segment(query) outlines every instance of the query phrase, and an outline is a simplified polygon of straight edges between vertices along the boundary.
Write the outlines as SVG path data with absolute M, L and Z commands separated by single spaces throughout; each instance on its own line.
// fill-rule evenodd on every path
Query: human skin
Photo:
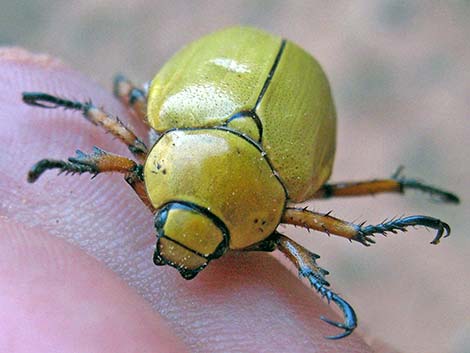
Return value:
M 126 147 L 88 122 L 78 113 L 60 109 L 50 110 L 26 106 L 21 100 L 21 91 L 41 91 L 81 100 L 92 98 L 94 103 L 126 122 L 131 121 L 138 135 L 145 136 L 145 125 L 133 119 L 113 96 L 88 78 L 47 56 L 32 55 L 21 49 L 0 49 L 0 78 L 1 102 L 0 115 L 2 150 L 0 157 L 0 304 L 0 350 L 12 352 L 32 351 L 61 352 L 77 351 L 98 352 L 235 352 L 372 352 L 357 333 L 338 341 L 327 340 L 323 336 L 338 334 L 338 330 L 318 319 L 322 314 L 337 321 L 342 319 L 296 276 L 293 269 L 286 267 L 278 261 L 279 254 L 249 253 L 231 253 L 212 263 L 192 281 L 186 281 L 172 268 L 155 266 L 152 261 L 152 252 L 155 241 L 152 216 L 119 175 L 100 175 L 92 180 L 87 176 L 56 176 L 54 172 L 48 172 L 35 184 L 27 184 L 26 175 L 30 166 L 42 158 L 66 159 L 78 148 L 88 153 L 94 145 L 114 153 L 129 156 Z

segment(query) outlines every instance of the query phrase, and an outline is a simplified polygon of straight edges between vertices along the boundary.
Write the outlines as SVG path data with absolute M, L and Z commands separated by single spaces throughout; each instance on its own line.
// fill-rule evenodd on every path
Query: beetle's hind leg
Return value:
M 294 241 L 281 234 L 277 233 L 278 236 L 277 241 L 279 250 L 295 265 L 299 272 L 299 276 L 307 278 L 312 286 L 320 293 L 322 297 L 326 297 L 328 302 L 333 301 L 341 310 L 344 317 L 344 323 L 336 322 L 322 316 L 321 319 L 330 324 L 343 330 L 341 334 L 326 337 L 332 339 L 339 339 L 350 335 L 357 326 L 357 317 L 352 307 L 342 298 L 328 288 L 329 284 L 324 278 L 329 272 L 319 267 L 316 261 L 320 256 L 310 252 Z
M 459 200 L 458 196 L 452 193 L 433 186 L 428 185 L 418 180 L 406 178 L 402 176 L 403 167 L 399 167 L 390 179 L 380 179 L 365 181 L 351 182 L 347 182 L 331 184 L 324 184 L 315 194 L 313 198 L 319 199 L 320 198 L 343 197 L 358 196 L 371 195 L 379 193 L 403 193 L 407 190 L 413 189 L 428 193 L 435 200 L 442 202 L 458 204 Z
M 95 146 L 92 153 L 86 154 L 79 150 L 76 151 L 76 156 L 68 158 L 67 161 L 51 159 L 44 159 L 37 162 L 28 172 L 28 182 L 32 183 L 36 181 L 45 171 L 53 169 L 58 169 L 59 173 L 76 174 L 91 173 L 93 177 L 101 173 L 117 172 L 123 174 L 127 183 L 131 186 L 142 201 L 153 211 L 153 209 L 147 196 L 143 179 L 143 166 L 134 162 L 134 161 L 125 157 L 106 152 Z
M 376 234 L 381 234 L 385 235 L 387 232 L 396 233 L 399 231 L 406 232 L 408 227 L 422 226 L 434 229 L 438 232 L 430 244 L 439 244 L 441 237 L 446 237 L 450 235 L 450 226 L 446 223 L 438 219 L 432 217 L 421 215 L 417 215 L 398 218 L 386 221 L 376 225 L 364 225 L 365 222 L 360 224 L 356 224 L 339 219 L 334 217 L 329 214 L 322 214 L 311 211 L 304 208 L 286 208 L 280 223 L 289 224 L 340 236 L 345 238 L 359 242 L 366 246 L 376 243 L 372 237 Z
M 121 74 L 115 76 L 113 83 L 113 93 L 130 111 L 134 113 L 139 120 L 147 124 L 146 114 L 147 108 L 147 92 L 145 89 L 139 88 L 131 82 L 128 78 Z
M 119 139 L 126 144 L 131 152 L 138 160 L 142 162 L 145 160 L 147 153 L 147 148 L 141 139 L 136 136 L 134 132 L 124 125 L 119 119 L 108 114 L 101 109 L 95 106 L 90 102 L 81 102 L 65 99 L 44 93 L 30 92 L 23 92 L 23 100 L 27 105 L 36 106 L 44 108 L 57 108 L 61 107 L 65 109 L 69 109 L 81 111 L 84 117 L 93 124 L 99 126 Z

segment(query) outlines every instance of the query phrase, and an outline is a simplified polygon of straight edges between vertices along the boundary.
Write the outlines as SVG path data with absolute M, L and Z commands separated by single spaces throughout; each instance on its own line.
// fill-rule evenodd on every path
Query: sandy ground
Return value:
M 360 327 L 370 340 L 380 340 L 403 352 L 428 353 L 462 353 L 470 351 L 470 292 L 469 277 L 470 239 L 467 231 L 470 221 L 468 178 L 470 171 L 470 154 L 468 138 L 470 131 L 470 52 L 468 39 L 470 35 L 470 3 L 466 1 L 339 1 L 329 4 L 322 1 L 127 1 L 120 5 L 111 1 L 76 1 L 67 3 L 59 1 L 2 1 L 0 5 L 0 44 L 24 46 L 30 50 L 54 54 L 108 88 L 115 72 L 124 72 L 137 81 L 147 81 L 171 55 L 184 44 L 208 32 L 235 24 L 253 25 L 292 39 L 317 57 L 328 73 L 335 96 L 339 118 L 339 131 L 337 157 L 332 180 L 338 181 L 389 176 L 398 165 L 404 165 L 406 174 L 457 192 L 463 201 L 458 207 L 439 204 L 420 194 L 411 192 L 405 197 L 391 195 L 364 199 L 317 202 L 310 206 L 319 211 L 334 210 L 334 215 L 349 220 L 379 222 L 388 217 L 423 213 L 441 218 L 451 223 L 453 235 L 436 248 L 428 243 L 434 235 L 424 229 L 378 240 L 376 245 L 367 249 L 359 245 L 317 234 L 290 229 L 284 231 L 323 257 L 320 264 L 329 269 L 331 283 L 355 307 L 360 318 Z

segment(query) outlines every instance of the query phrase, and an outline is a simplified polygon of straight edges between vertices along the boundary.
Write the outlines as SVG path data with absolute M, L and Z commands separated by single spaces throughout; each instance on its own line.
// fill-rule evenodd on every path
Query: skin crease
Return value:
M 152 216 L 119 175 L 101 175 L 90 181 L 89 176 L 55 176 L 55 172 L 48 172 L 35 184 L 26 184 L 27 169 L 40 158 L 67 158 L 78 148 L 88 153 L 94 144 L 113 153 L 130 156 L 126 147 L 83 119 L 78 112 L 29 108 L 21 102 L 21 91 L 42 91 L 76 99 L 93 98 L 93 102 L 126 121 L 130 119 L 121 105 L 109 92 L 56 60 L 45 56 L 34 56 L 20 49 L 2 49 L 0 53 L 0 87 L 1 91 L 0 130 L 3 148 L 0 158 L 0 191 L 2 195 L 0 206 L 0 303 L 3 319 L 0 324 L 0 351 L 42 351 L 185 352 L 236 352 L 372 352 L 357 333 L 338 341 L 325 340 L 322 336 L 336 334 L 338 330 L 322 322 L 319 318 L 322 314 L 337 321 L 340 317 L 290 271 L 271 255 L 259 253 L 231 253 L 214 262 L 192 281 L 184 281 L 173 268 L 154 266 L 152 256 L 155 239 Z M 133 120 L 132 124 L 139 136 L 146 136 L 144 125 Z

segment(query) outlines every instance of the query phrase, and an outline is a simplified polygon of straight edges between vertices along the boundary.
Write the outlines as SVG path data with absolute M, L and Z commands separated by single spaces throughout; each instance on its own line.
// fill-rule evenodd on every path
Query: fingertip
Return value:
M 179 318 L 180 323 L 189 327 L 198 321 L 197 328 L 205 327 L 205 332 L 217 335 L 217 341 L 205 343 L 217 351 L 229 346 L 237 347 L 241 350 L 275 352 L 283 351 L 302 352 L 312 351 L 331 352 L 371 352 L 370 348 L 357 333 L 336 341 L 328 340 L 325 336 L 334 336 L 342 331 L 325 323 L 319 318 L 323 315 L 339 320 L 338 314 L 310 288 L 295 275 L 288 270 L 271 255 L 263 253 L 232 252 L 210 264 L 194 281 L 185 281 L 174 278 L 175 283 L 168 283 L 168 289 L 175 289 L 175 294 L 171 301 L 175 306 L 175 313 L 185 313 L 184 317 Z M 198 330 L 193 330 L 194 335 L 198 335 Z M 205 316 L 200 315 L 206 310 Z M 205 339 L 216 339 L 209 337 Z
M 1 222 L 0 227 L 1 236 L 0 241 L 0 294 L 0 306 L 3 318 L 0 322 L 0 347 L 15 347 L 15 351 L 97 351 L 128 352 L 132 351 L 145 352 L 184 352 L 188 350 L 162 319 L 138 293 L 129 287 L 113 273 L 97 261 L 66 242 L 41 231 L 34 231 L 19 224 Z

